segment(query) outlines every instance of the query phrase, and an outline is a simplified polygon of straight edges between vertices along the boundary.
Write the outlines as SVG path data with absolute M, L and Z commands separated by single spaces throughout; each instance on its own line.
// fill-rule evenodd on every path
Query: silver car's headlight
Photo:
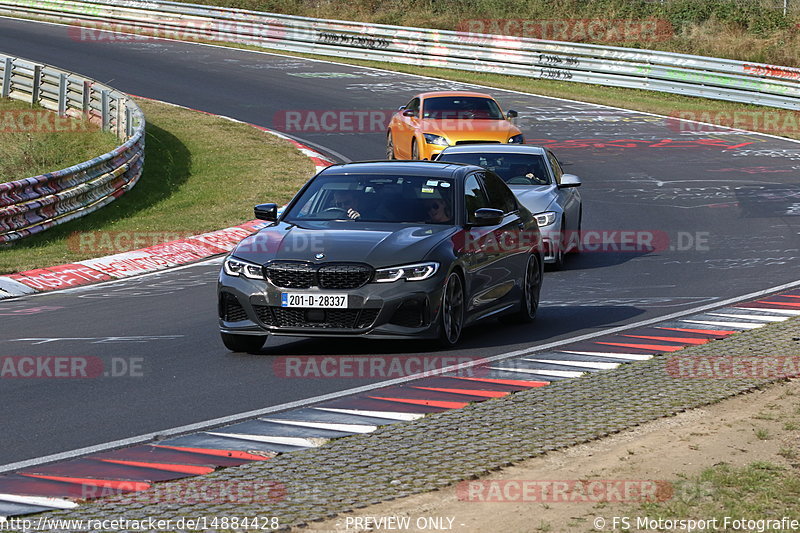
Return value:
M 549 211 L 535 214 L 534 216 L 539 226 L 542 227 L 550 225 L 554 223 L 557 215 L 556 212 Z
M 375 276 L 374 281 L 379 282 L 393 282 L 402 279 L 409 281 L 419 281 L 427 279 L 431 277 L 438 271 L 439 263 L 435 262 L 426 262 L 379 269 L 375 270 Z
M 223 262 L 223 270 L 228 275 L 237 277 L 242 276 L 252 279 L 264 279 L 262 266 L 239 259 L 229 255 Z
M 428 133 L 425 133 L 424 136 L 426 143 L 431 144 L 443 146 L 449 146 L 448 142 L 445 138 L 441 136 Z
M 508 139 L 508 143 L 524 144 L 524 138 L 522 134 L 517 134 L 519 135 L 515 135 Z

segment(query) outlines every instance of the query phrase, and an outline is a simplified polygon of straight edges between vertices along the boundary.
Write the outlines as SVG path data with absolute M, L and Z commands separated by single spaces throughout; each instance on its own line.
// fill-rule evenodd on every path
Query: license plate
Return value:
M 319 308 L 348 308 L 348 295 L 344 294 L 320 294 L 298 293 L 282 293 L 281 306 L 286 307 Z

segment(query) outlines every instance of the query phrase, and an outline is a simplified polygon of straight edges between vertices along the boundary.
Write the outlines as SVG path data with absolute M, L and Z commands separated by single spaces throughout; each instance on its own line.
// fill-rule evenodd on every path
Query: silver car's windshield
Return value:
M 503 153 L 444 153 L 436 160 L 459 163 L 464 163 L 481 166 L 494 172 L 509 185 L 547 185 L 551 183 L 550 176 L 543 156 L 535 154 Z
M 323 175 L 317 177 L 294 204 L 283 219 L 290 222 L 299 222 L 305 220 L 349 220 L 367 222 L 416 223 L 433 224 L 453 224 L 453 181 L 448 179 L 412 176 L 372 175 L 335 175 L 327 176 Z

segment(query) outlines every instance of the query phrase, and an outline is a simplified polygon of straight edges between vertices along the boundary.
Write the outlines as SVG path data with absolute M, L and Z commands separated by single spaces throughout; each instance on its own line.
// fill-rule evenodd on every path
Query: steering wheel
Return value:
M 348 210 L 343 208 L 337 207 L 329 207 L 320 212 L 320 214 L 327 214 L 331 215 L 331 219 L 346 218 L 350 219 L 347 214 Z
M 524 185 L 528 185 L 532 184 L 532 180 L 526 176 L 522 175 L 518 175 L 520 176 L 515 176 L 510 178 L 506 183 L 510 185 L 516 185 L 514 184 Z

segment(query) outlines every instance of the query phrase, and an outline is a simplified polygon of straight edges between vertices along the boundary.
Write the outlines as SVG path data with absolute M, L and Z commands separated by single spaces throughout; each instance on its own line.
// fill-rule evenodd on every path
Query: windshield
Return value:
M 327 176 L 323 174 L 314 180 L 283 219 L 290 222 L 317 220 L 346 220 L 370 222 L 415 223 L 434 224 L 453 224 L 453 180 L 418 176 L 368 175 L 335 175 Z
M 494 172 L 509 185 L 547 185 L 551 182 L 543 155 L 531 154 L 522 154 L 510 153 L 506 154 L 476 153 L 455 153 L 451 154 L 445 152 L 436 160 L 459 163 L 464 163 L 481 166 Z
M 437 97 L 424 99 L 422 118 L 439 119 L 476 119 L 499 120 L 504 119 L 502 112 L 497 103 L 490 98 L 450 96 L 451 97 Z

